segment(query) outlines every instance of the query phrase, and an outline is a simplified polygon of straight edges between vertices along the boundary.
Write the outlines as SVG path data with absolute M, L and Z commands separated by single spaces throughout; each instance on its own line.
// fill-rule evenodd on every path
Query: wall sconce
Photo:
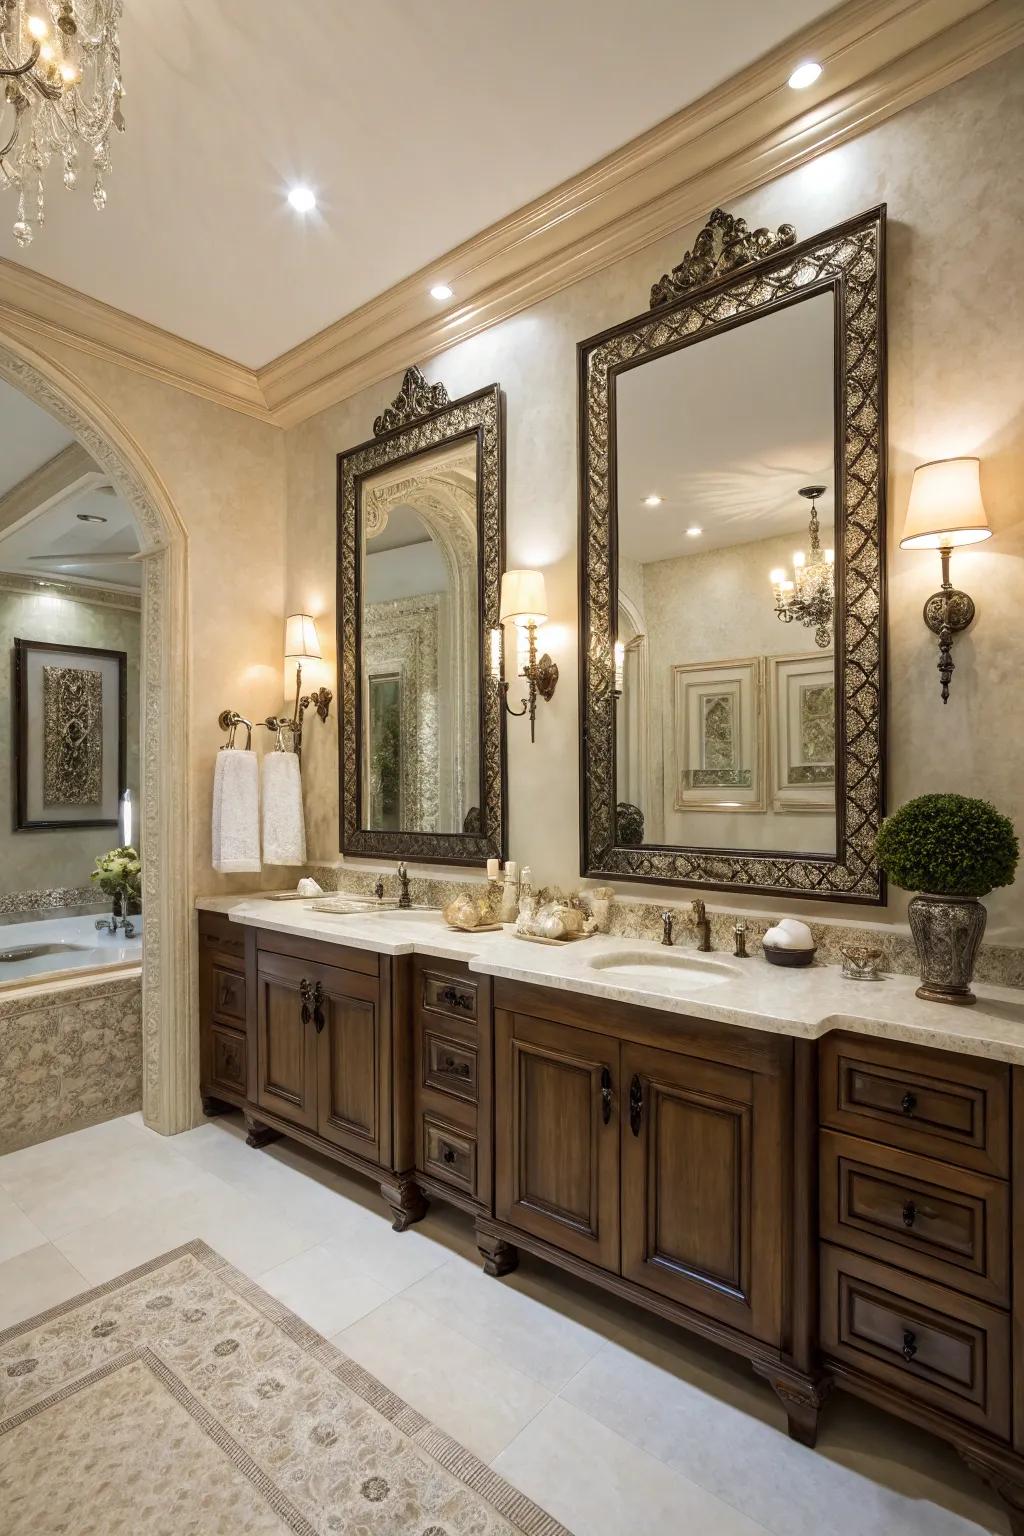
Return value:
M 624 642 L 615 640 L 613 650 L 614 682 L 614 696 L 617 700 L 622 696 L 624 685 L 625 653 L 626 649 Z
M 927 599 L 923 612 L 926 625 L 939 639 L 939 668 L 942 702 L 947 703 L 954 664 L 951 655 L 953 635 L 969 627 L 975 616 L 975 604 L 969 595 L 951 586 L 949 565 L 952 548 L 982 541 L 992 536 L 980 491 L 980 459 L 966 457 L 929 462 L 915 469 L 900 548 L 938 549 L 942 564 L 942 588 Z
M 296 664 L 296 689 L 292 717 L 273 715 L 266 717 L 262 724 L 277 736 L 277 747 L 282 748 L 282 735 L 287 732 L 296 754 L 301 754 L 302 722 L 306 708 L 313 707 L 322 722 L 326 722 L 333 695 L 331 690 L 322 687 L 304 696 L 301 691 L 303 662 L 322 659 L 319 641 L 314 620 L 308 614 L 298 614 L 287 617 L 285 639 L 285 665 Z M 252 723 L 232 710 L 223 710 L 218 717 L 218 725 L 229 734 L 228 747 L 233 745 L 235 732 L 239 723 L 247 728 L 247 750 L 251 745 Z
M 489 632 L 489 676 L 502 690 L 506 712 L 516 717 L 529 713 L 531 742 L 535 740 L 536 703 L 538 695 L 548 702 L 552 697 L 559 677 L 558 668 L 547 653 L 537 657 L 537 630 L 547 619 L 547 603 L 544 576 L 540 571 L 510 570 L 502 575 L 499 626 Z M 509 620 L 513 621 L 517 636 L 517 674 L 529 684 L 529 692 L 520 709 L 512 709 L 508 703 L 509 682 L 505 677 L 504 654 L 504 623 Z

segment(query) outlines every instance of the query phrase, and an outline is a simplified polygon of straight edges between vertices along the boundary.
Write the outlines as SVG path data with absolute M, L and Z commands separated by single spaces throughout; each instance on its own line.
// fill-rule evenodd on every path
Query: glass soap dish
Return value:
M 882 949 L 851 945 L 841 947 L 843 977 L 847 979 L 876 981 L 882 978 L 878 965 L 882 958 Z

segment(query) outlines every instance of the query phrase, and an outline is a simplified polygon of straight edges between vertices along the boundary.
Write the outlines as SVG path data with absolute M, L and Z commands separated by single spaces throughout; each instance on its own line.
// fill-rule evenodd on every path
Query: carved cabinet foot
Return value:
M 832 1389 L 833 1383 L 830 1377 L 814 1378 L 806 1377 L 764 1362 L 754 1361 L 753 1370 L 768 1382 L 785 1409 L 789 1438 L 812 1449 L 816 1446 L 820 1411 Z
M 259 1149 L 280 1138 L 282 1133 L 261 1123 L 249 1114 L 244 1113 L 244 1123 L 247 1131 L 246 1144 L 250 1147 Z
M 381 1193 L 392 1214 L 392 1222 L 393 1230 L 401 1232 L 424 1217 L 429 1207 L 429 1202 L 413 1178 L 401 1176 L 392 1180 L 382 1182 L 380 1186 Z
M 519 1253 L 517 1248 L 501 1238 L 477 1229 L 477 1247 L 484 1261 L 484 1272 L 490 1277 L 500 1277 L 515 1270 L 519 1261 Z
M 992 1488 L 1002 1501 L 1009 1517 L 1012 1536 L 1024 1536 L 1024 1463 L 996 1451 L 988 1453 L 969 1446 L 960 1445 L 956 1448 L 967 1466 Z
M 207 1095 L 201 1095 L 201 1105 L 204 1116 L 210 1118 L 228 1113 L 233 1106 L 213 1096 Z

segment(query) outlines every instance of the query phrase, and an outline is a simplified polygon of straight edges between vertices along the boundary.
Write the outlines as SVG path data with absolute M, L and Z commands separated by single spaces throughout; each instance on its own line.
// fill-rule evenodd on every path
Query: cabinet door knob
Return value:
M 472 1007 L 472 998 L 459 992 L 453 988 L 449 987 L 442 991 L 440 999 L 450 1007 L 463 1009 L 469 1011 Z
M 443 1162 L 448 1165 L 455 1164 L 457 1157 L 456 1150 L 446 1143 L 442 1143 L 441 1148 L 441 1154 Z
M 904 1226 L 909 1229 L 913 1227 L 918 1213 L 916 1205 L 913 1200 L 909 1200 L 902 1206 L 902 1221 Z
M 602 1120 L 605 1125 L 610 1123 L 612 1108 L 612 1096 L 611 1075 L 608 1067 L 603 1067 L 601 1074 L 601 1108 Z
M 910 1362 L 913 1360 L 917 1352 L 918 1346 L 916 1336 L 913 1331 L 906 1329 L 903 1332 L 903 1339 L 901 1352 L 905 1361 Z
M 899 1107 L 901 1112 L 906 1115 L 913 1115 L 917 1107 L 917 1099 L 914 1093 L 907 1091 L 901 1098 Z
M 447 1055 L 443 1060 L 441 1067 L 442 1072 L 448 1075 L 468 1079 L 472 1073 L 468 1062 L 459 1063 L 451 1055 Z
M 632 1134 L 637 1138 L 640 1133 L 643 1110 L 643 1088 L 640 1076 L 635 1073 L 630 1084 L 629 1103 L 629 1117 Z

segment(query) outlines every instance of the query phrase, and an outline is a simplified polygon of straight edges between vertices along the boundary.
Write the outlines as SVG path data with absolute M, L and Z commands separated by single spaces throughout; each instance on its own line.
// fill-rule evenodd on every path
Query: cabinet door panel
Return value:
M 619 1267 L 618 1186 L 619 1144 L 615 1103 L 619 1042 L 581 1030 L 521 1015 L 498 1012 L 495 1017 L 496 1212 L 499 1218 L 615 1273 Z
M 367 977 L 324 967 L 316 972 L 324 995 L 323 1009 L 324 1025 L 319 1034 L 318 1076 L 319 1134 L 332 1143 L 376 1162 L 379 1143 L 379 1025 L 376 982 Z
M 781 1339 L 781 1254 L 783 1238 L 780 1147 L 781 1123 L 780 1079 L 648 1047 L 624 1045 L 622 1057 L 622 1085 L 630 1100 L 622 1115 L 622 1273 L 626 1277 L 709 1316 L 773 1343 Z
M 258 1051 L 257 1098 L 260 1105 L 303 1127 L 315 1130 L 317 1117 L 316 1092 L 316 1036 L 312 1021 L 303 1018 L 303 1001 L 300 990 L 302 981 L 308 978 L 310 967 L 300 961 L 260 952 L 258 963 Z

